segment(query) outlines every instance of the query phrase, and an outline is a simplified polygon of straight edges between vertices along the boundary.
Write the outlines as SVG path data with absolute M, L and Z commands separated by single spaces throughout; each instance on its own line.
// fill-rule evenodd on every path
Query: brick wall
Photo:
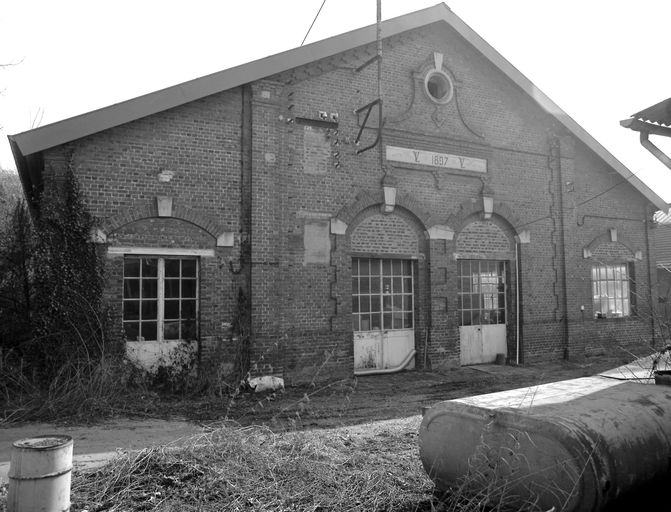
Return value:
M 354 70 L 375 54 L 374 44 L 362 47 L 88 137 L 45 153 L 46 171 L 56 173 L 70 162 L 80 180 L 91 212 L 108 228 L 109 244 L 216 249 L 214 258 L 201 258 L 201 332 L 211 353 L 219 346 L 234 351 L 227 326 L 234 314 L 238 287 L 243 286 L 252 301 L 252 356 L 255 372 L 282 374 L 291 382 L 352 373 L 351 258 L 353 253 L 409 255 L 417 259 L 417 362 L 435 366 L 460 364 L 456 288 L 458 257 L 498 259 L 508 261 L 508 356 L 515 360 L 518 316 L 522 360 L 582 356 L 600 345 L 611 351 L 620 345 L 651 338 L 650 297 L 654 296 L 655 278 L 649 271 L 650 254 L 645 221 L 651 214 L 645 199 L 603 163 L 578 141 L 558 131 L 556 121 L 449 28 L 430 26 L 385 40 L 383 65 L 385 124 L 382 144 L 487 160 L 487 173 L 400 163 L 381 158 L 378 148 L 356 155 L 376 138 L 374 113 L 358 147 L 354 142 L 363 120 L 353 112 L 376 97 L 376 65 Z M 637 284 L 637 315 L 627 319 L 593 320 L 590 275 L 594 259 L 584 258 L 583 250 L 614 227 L 633 255 L 640 251 L 643 259 L 633 262 Z M 432 103 L 421 88 L 424 73 L 434 65 L 434 51 L 443 54 L 444 71 L 455 83 L 455 98 L 445 106 Z M 381 214 L 382 180 L 386 173 L 397 181 L 397 206 L 392 214 Z M 183 218 L 156 219 L 152 209 L 156 196 L 170 196 Z M 233 247 L 216 247 L 214 232 L 233 231 L 249 242 L 250 252 L 241 262 L 240 237 Z M 119 258 L 110 260 L 110 298 L 119 301 Z M 482 219 L 482 191 L 494 198 L 493 219 Z M 455 235 L 430 239 L 428 232 L 434 226 L 447 226 Z M 345 231 L 325 233 L 332 218 L 346 225 Z M 318 112 L 337 113 L 337 123 L 324 124 Z M 529 233 L 530 243 L 515 244 L 522 230 Z M 159 181 L 158 175 L 167 170 L 174 174 L 169 182 Z M 514 298 L 519 287 L 520 307 Z

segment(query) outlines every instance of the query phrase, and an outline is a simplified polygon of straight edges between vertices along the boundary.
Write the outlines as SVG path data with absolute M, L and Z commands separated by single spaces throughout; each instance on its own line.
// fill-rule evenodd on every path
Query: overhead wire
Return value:
M 318 17 L 323 8 L 326 1 L 327 0 L 323 0 L 323 1 L 318 11 L 309 28 L 305 36 L 302 41 L 300 46 L 303 46 L 308 36 Z
M 624 178 L 619 181 L 614 185 L 606 189 L 575 205 L 574 208 L 578 209 L 577 208 L 586 204 L 603 195 L 612 190 L 618 186 L 628 181 L 635 176 L 636 176 L 637 172 L 632 172 L 630 176 Z M 527 226 L 547 219 L 552 218 L 552 214 L 548 214 L 543 216 L 521 224 L 515 226 L 515 228 L 519 228 Z
M 636 176 L 637 172 L 632 172 L 629 176 L 624 178 L 614 185 L 599 193 L 575 205 L 575 208 L 582 206 L 603 195 Z M 323 0 L 321 5 L 313 20 L 302 41 L 300 46 L 303 46 L 322 10 L 327 0 Z M 552 217 L 553 215 L 549 214 L 516 226 L 517 227 L 524 227 Z M 378 76 L 378 83 L 380 80 Z

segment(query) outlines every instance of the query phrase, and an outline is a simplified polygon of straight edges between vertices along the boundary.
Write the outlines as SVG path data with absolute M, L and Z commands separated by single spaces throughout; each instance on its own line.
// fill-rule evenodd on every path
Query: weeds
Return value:
M 174 510 L 225 511 L 248 510 L 338 511 L 413 510 L 412 505 L 426 500 L 433 486 L 419 464 L 416 444 L 417 418 L 375 425 L 371 428 L 354 428 L 277 434 L 264 427 L 224 427 L 194 438 L 180 448 L 168 447 L 152 448 L 133 453 L 124 453 L 96 473 L 75 475 L 72 494 L 73 510 L 108 511 L 155 509 L 170 511 Z

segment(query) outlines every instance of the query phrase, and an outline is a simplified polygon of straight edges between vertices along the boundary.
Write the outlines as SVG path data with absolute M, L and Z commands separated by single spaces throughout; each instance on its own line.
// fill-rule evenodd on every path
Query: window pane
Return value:
M 388 276 L 392 275 L 391 274 L 391 260 L 383 260 L 382 264 L 383 266 L 383 275 Z
M 354 331 L 359 331 L 359 317 L 357 314 L 353 314 L 352 317 L 352 327 Z
M 371 326 L 370 315 L 366 314 L 367 315 L 362 315 L 360 316 L 360 320 L 361 330 L 363 331 L 367 331 L 371 330 Z
M 373 259 L 371 260 L 370 261 L 370 275 L 376 276 L 380 275 L 380 260 L 378 259 Z
M 180 298 L 180 281 L 177 279 L 165 279 L 165 285 L 164 292 L 166 298 Z
M 140 310 L 139 306 L 140 302 L 138 301 L 124 301 L 123 306 L 123 320 L 135 320 L 139 319 L 139 310 Z
M 392 269 L 393 275 L 398 276 L 402 275 L 402 260 L 392 260 Z
M 175 340 L 180 339 L 180 334 L 179 329 L 180 325 L 179 321 L 164 321 L 164 340 Z
M 136 258 L 124 258 L 124 277 L 140 277 L 140 260 Z
M 411 276 L 412 274 L 412 262 L 409 260 L 404 260 L 403 263 L 403 275 L 407 276 Z
M 165 300 L 164 307 L 164 315 L 165 319 L 177 319 L 181 316 L 179 315 L 180 311 L 179 308 L 180 302 L 179 300 Z
M 371 296 L 371 312 L 375 313 L 376 312 L 380 312 L 381 310 L 381 303 L 380 296 L 378 295 L 375 295 Z
M 371 329 L 375 330 L 376 329 L 381 329 L 381 316 L 378 312 L 377 314 L 372 314 L 371 317 L 372 322 L 371 327 Z
M 462 278 L 461 281 L 461 288 L 463 292 L 467 292 L 467 293 L 472 291 L 472 283 L 471 278 L 467 277 L 468 278 Z
M 413 316 L 412 312 L 405 312 L 404 315 L 403 328 L 409 329 L 413 327 Z
M 139 331 L 139 322 L 124 322 L 124 333 L 127 340 L 134 341 L 138 341 Z
M 370 275 L 369 272 L 369 260 L 367 259 L 361 259 L 360 262 L 359 267 L 360 271 L 360 275 L 366 275 L 364 276 Z
M 182 262 L 182 277 L 189 277 L 196 278 L 196 259 L 183 259 Z
M 165 259 L 165 277 L 180 277 L 180 259 Z
M 141 284 L 142 288 L 142 298 L 158 298 L 158 289 L 157 285 L 158 283 L 157 279 L 143 279 Z
M 197 281 L 194 279 L 186 279 L 182 281 L 182 297 L 189 298 L 196 298 L 197 285 Z
M 382 292 L 385 294 L 389 294 L 392 292 L 391 285 L 391 278 L 387 277 L 383 277 L 383 287 Z
M 383 328 L 386 329 L 391 329 L 392 327 L 392 314 L 390 313 L 384 313 L 383 316 Z
M 142 303 L 142 320 L 152 320 L 157 319 L 157 300 L 143 300 Z
M 468 326 L 472 325 L 471 316 L 471 312 L 472 311 L 468 310 L 462 312 L 462 324 L 460 324 L 464 326 Z
M 402 295 L 397 295 L 393 297 L 393 310 L 396 311 L 400 311 L 404 308 L 403 307 Z
M 380 279 L 378 275 L 375 275 L 371 277 L 370 286 L 371 284 L 370 289 L 371 293 L 379 293 L 380 291 Z
M 146 341 L 153 341 L 157 340 L 157 322 L 142 322 L 140 325 L 141 332 L 140 333 L 141 338 Z
M 400 312 L 396 312 L 394 313 L 393 314 L 393 329 L 402 329 L 403 327 L 403 314 Z
M 353 294 L 357 294 L 359 293 L 358 284 L 358 279 L 355 277 L 353 277 L 352 280 L 352 292 Z
M 142 261 L 142 277 L 157 277 L 158 273 L 158 259 L 144 258 Z
M 369 277 L 361 277 L 360 280 L 360 294 L 369 293 L 370 287 Z
M 140 279 L 124 279 L 124 298 L 140 298 Z
M 413 309 L 413 296 L 411 295 L 404 295 L 403 298 L 403 310 L 406 311 L 412 311 Z
M 182 305 L 181 318 L 185 319 L 196 318 L 196 300 L 183 300 Z
M 352 299 L 352 312 L 354 313 L 358 313 L 359 311 L 359 297 L 357 296 L 353 296 Z
M 181 325 L 181 339 L 186 340 L 194 340 L 197 336 L 196 323 L 195 319 L 185 319 L 187 320 L 182 320 Z
M 370 300 L 369 296 L 361 296 L 359 302 L 360 312 L 365 313 L 370 312 Z
M 405 278 L 403 281 L 403 292 L 406 293 L 410 293 L 413 291 L 412 288 L 412 278 Z
M 395 277 L 393 278 L 392 289 L 393 293 L 402 293 L 402 278 L 400 277 Z

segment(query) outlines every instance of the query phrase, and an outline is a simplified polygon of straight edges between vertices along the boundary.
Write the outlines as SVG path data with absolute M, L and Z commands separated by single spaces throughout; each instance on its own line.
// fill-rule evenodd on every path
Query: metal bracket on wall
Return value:
M 372 110 L 377 104 L 378 108 L 378 119 L 377 136 L 373 144 L 362 149 L 358 149 L 356 152 L 357 155 L 376 147 L 380 140 L 382 127 L 382 99 L 378 98 L 370 103 L 354 111 L 357 116 L 364 111 L 366 111 L 365 117 L 355 140 L 355 144 L 358 145 L 362 134 L 365 128 Z

